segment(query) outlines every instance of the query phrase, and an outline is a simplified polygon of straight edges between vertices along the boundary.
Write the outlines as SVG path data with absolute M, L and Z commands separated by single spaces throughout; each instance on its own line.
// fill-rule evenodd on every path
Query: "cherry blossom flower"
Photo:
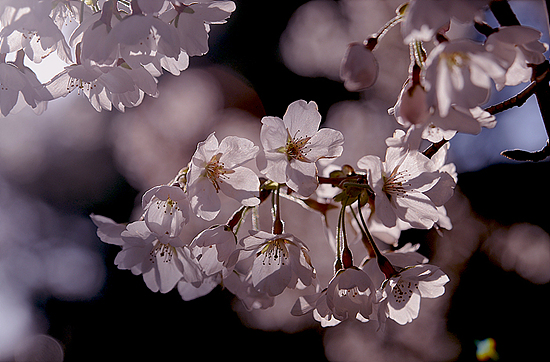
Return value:
M 425 264 L 421 264 L 406 268 L 393 277 L 385 281 L 379 294 L 379 300 L 378 319 L 382 326 L 385 322 L 385 318 L 389 318 L 402 325 L 408 323 L 417 318 L 420 310 L 420 306 L 421 298 L 436 298 L 444 294 L 445 290 L 444 286 L 449 280 L 448 276 L 436 266 Z
M 409 150 L 398 147 L 388 147 L 386 154 L 386 159 L 383 163 L 378 157 L 373 155 L 365 156 L 358 161 L 358 166 L 368 171 L 369 182 L 375 193 L 375 207 L 374 212 L 383 224 L 389 227 L 395 226 L 398 218 L 408 223 L 415 228 L 431 228 L 439 218 L 437 208 L 447 201 L 450 196 L 454 187 L 454 183 L 449 181 L 452 177 L 444 172 L 438 172 L 435 163 L 416 150 Z M 438 182 L 444 182 L 445 187 L 436 194 L 437 199 L 432 199 L 425 193 L 435 186 Z
M 500 58 L 505 59 L 511 64 L 506 73 L 504 81 L 500 80 L 496 83 L 497 90 L 501 90 L 506 86 L 514 86 L 531 80 L 532 68 L 527 65 L 532 64 L 539 64 L 545 61 L 546 57 L 542 54 L 548 50 L 548 45 L 540 42 L 541 32 L 535 29 L 519 25 L 515 26 L 501 27 L 487 38 L 485 45 L 485 49 Z
M 0 110 L 2 115 L 6 116 L 11 113 L 15 113 L 23 107 L 25 103 L 34 109 L 35 113 L 40 114 L 45 110 L 47 101 L 50 97 L 49 94 L 38 80 L 34 72 L 30 69 L 24 66 L 18 54 L 19 61 L 15 60 L 19 65 L 14 62 L 5 63 L 0 60 Z
M 241 166 L 256 156 L 258 149 L 251 141 L 244 138 L 229 136 L 225 138 L 219 143 L 213 132 L 205 141 L 199 143 L 196 151 L 192 158 L 188 176 L 188 191 L 193 212 L 198 216 L 208 221 L 212 220 L 218 215 L 220 208 L 220 201 L 217 194 L 221 191 L 226 195 L 237 200 L 246 206 L 253 206 L 259 204 L 258 194 L 260 185 L 258 176 L 251 169 Z
M 142 67 L 131 68 L 125 63 L 115 66 L 99 66 L 92 64 L 89 60 L 85 60 L 83 64 L 71 65 L 44 85 L 53 98 L 65 96 L 75 90 L 86 96 L 92 105 L 97 111 L 110 110 L 114 107 L 122 112 L 127 108 L 141 104 L 145 93 L 153 97 L 158 97 L 157 80 Z
M 226 278 L 233 269 L 231 266 L 237 262 L 230 259 L 239 255 L 235 252 L 237 244 L 237 240 L 235 235 L 227 225 L 216 225 L 203 231 L 196 236 L 191 243 L 190 246 L 203 271 L 206 276 L 210 276 L 221 273 Z
M 347 90 L 353 92 L 360 91 L 372 86 L 375 82 L 378 76 L 378 63 L 371 49 L 370 49 L 363 43 L 354 42 L 354 43 L 349 44 L 341 64 L 340 71 L 340 78 L 344 81 L 344 85 Z
M 250 236 L 243 238 L 240 242 L 242 249 L 238 250 L 239 255 L 238 262 L 249 259 L 253 260 L 249 273 L 251 283 L 258 292 L 273 296 L 279 295 L 286 288 L 298 288 L 311 285 L 315 277 L 315 271 L 308 254 L 308 250 L 303 242 L 291 234 L 287 233 L 281 234 L 273 234 L 261 231 L 250 231 Z
M 411 0 L 406 8 L 405 17 L 401 29 L 404 43 L 408 44 L 414 40 L 425 41 L 430 41 L 434 38 L 435 34 L 441 30 L 449 27 L 451 19 L 455 20 L 462 23 L 467 23 L 473 21 L 475 15 L 484 6 L 488 3 L 488 0 Z
M 296 302 L 291 311 L 292 315 L 301 315 L 313 311 L 314 319 L 320 322 L 323 327 L 334 326 L 347 319 L 354 318 L 362 322 L 368 322 L 371 314 L 375 293 L 372 282 L 368 275 L 361 270 L 354 268 L 340 269 L 329 283 L 327 288 L 321 292 L 310 295 L 302 296 Z
M 321 158 L 336 158 L 342 154 L 344 139 L 340 131 L 327 128 L 319 129 L 321 118 L 316 103 L 312 101 L 308 103 L 300 99 L 290 104 L 283 118 L 265 116 L 262 120 L 261 137 L 265 159 L 258 159 L 258 165 L 262 173 L 268 178 L 278 183 L 283 183 L 302 196 L 309 196 L 314 192 L 317 186 L 317 171 L 315 162 Z M 265 165 L 261 163 L 265 160 Z
M 410 322 L 418 316 L 421 298 L 435 298 L 441 296 L 445 290 L 444 285 L 450 280 L 438 267 L 427 264 L 428 259 L 417 252 L 420 245 L 406 244 L 400 249 L 383 253 L 399 273 L 387 279 L 374 259 L 367 259 L 363 264 L 363 269 L 369 276 L 378 290 L 375 308 L 379 324 L 382 329 L 388 317 L 400 324 L 405 324 Z
M 210 30 L 210 24 L 220 24 L 225 23 L 227 19 L 236 8 L 235 3 L 231 1 L 202 1 L 198 2 L 194 2 L 188 5 L 181 3 L 174 4 L 174 8 L 165 12 L 161 15 L 161 19 L 174 25 L 176 29 L 182 49 L 190 56 L 202 55 L 208 52 L 208 34 Z
M 468 40 L 459 40 L 448 42 L 443 42 L 433 49 L 426 60 L 425 83 L 427 94 L 427 102 L 429 106 L 433 106 L 437 108 L 442 119 L 448 115 L 452 105 L 467 109 L 475 108 L 487 101 L 492 85 L 491 79 L 498 83 L 504 81 L 507 70 L 510 65 L 505 59 L 498 58 L 494 53 L 486 51 L 484 46 Z
M 166 293 L 174 288 L 181 278 L 190 283 L 202 282 L 203 275 L 197 262 L 192 256 L 190 250 L 180 238 L 172 238 L 154 233 L 148 229 L 144 221 L 138 221 L 128 224 L 122 232 L 116 237 L 116 233 L 121 229 L 120 225 L 107 218 L 91 215 L 92 220 L 98 227 L 98 235 L 103 242 L 122 246 L 122 250 L 116 255 L 115 262 L 119 269 L 130 269 L 135 276 L 141 274 L 148 288 L 155 292 Z
M 144 220 L 148 228 L 153 232 L 159 235 L 166 235 L 173 238 L 178 236 L 189 219 L 189 202 L 186 194 L 179 186 L 170 186 L 162 185 L 156 186 L 146 192 L 142 198 L 142 206 L 144 210 Z
M 0 18 L 0 53 L 6 53 L 15 52 L 22 49 L 28 57 L 35 63 L 39 63 L 47 56 L 55 50 L 59 58 L 68 63 L 71 61 L 71 52 L 63 34 L 49 15 L 51 11 L 51 2 L 43 1 L 30 1 L 20 0 L 9 2 L 2 10 Z

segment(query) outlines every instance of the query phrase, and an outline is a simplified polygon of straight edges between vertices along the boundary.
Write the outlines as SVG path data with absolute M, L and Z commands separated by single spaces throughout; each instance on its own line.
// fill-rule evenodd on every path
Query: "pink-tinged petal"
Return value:
M 271 180 L 282 184 L 286 183 L 287 178 L 286 169 L 287 171 L 288 162 L 286 154 L 277 152 L 265 152 L 265 157 L 266 165 L 263 169 L 258 165 L 260 167 L 261 173 Z
M 284 147 L 288 138 L 288 134 L 286 130 L 285 125 L 281 119 L 277 117 L 272 117 L 268 116 L 262 118 L 262 125 L 260 133 L 260 136 L 263 148 L 265 152 L 274 152 L 280 148 Z
M 307 150 L 306 157 L 310 162 L 314 162 L 321 158 L 335 158 L 340 156 L 343 151 L 344 137 L 341 132 L 333 129 L 323 128 L 316 133 L 310 140 L 306 146 Z
M 177 285 L 178 292 L 184 301 L 190 301 L 208 294 L 221 282 L 221 277 L 218 275 L 214 275 L 204 279 L 200 285 L 201 286 L 195 286 L 194 283 L 190 283 L 183 280 L 180 280 Z
M 221 141 L 217 152 L 222 153 L 220 160 L 224 165 L 224 167 L 230 169 L 236 166 L 239 166 L 253 159 L 260 149 L 251 141 L 245 138 L 233 136 L 228 136 Z
M 355 92 L 363 90 L 372 86 L 377 80 L 379 68 L 378 63 L 372 51 L 363 44 L 361 43 L 351 43 L 348 47 L 341 64 L 340 69 L 340 77 L 344 82 L 344 86 L 348 91 Z
M 149 14 L 158 13 L 162 8 L 165 2 L 165 0 L 137 0 L 139 7 L 143 13 Z
M 90 217 L 95 225 L 98 227 L 97 234 L 100 239 L 104 242 L 110 244 L 123 246 L 124 242 L 121 237 L 121 233 L 126 229 L 126 225 L 116 223 L 111 219 L 104 216 L 92 214 L 91 213 Z
M 195 215 L 208 221 L 213 220 L 218 214 L 220 210 L 221 204 L 215 188 L 211 181 L 207 178 L 201 176 L 194 182 L 187 187 L 189 187 L 188 191 L 190 196 L 190 201 L 191 207 Z
M 220 190 L 226 195 L 240 202 L 246 206 L 254 206 L 259 204 L 259 199 L 258 199 L 260 183 L 258 176 L 251 169 L 244 167 L 238 167 L 232 170 L 234 172 L 227 174 L 228 178 L 219 179 Z
M 395 212 L 399 218 L 411 224 L 414 228 L 427 229 L 431 228 L 435 222 L 439 219 L 439 214 L 437 209 L 431 200 L 425 195 L 419 192 L 408 191 L 404 197 L 397 197 L 395 201 L 396 205 Z
M 287 186 L 302 196 L 307 197 L 311 195 L 316 189 L 318 185 L 316 174 L 317 170 L 314 163 L 310 163 L 298 161 L 294 161 L 287 164 L 286 171 L 287 178 L 286 182 Z
M 303 100 L 298 100 L 289 105 L 285 114 L 283 117 L 283 122 L 291 137 L 298 139 L 314 136 L 317 131 L 321 122 L 321 116 L 318 110 L 317 104 L 313 101 L 307 102 Z
M 369 184 L 374 188 L 379 184 L 382 179 L 382 174 L 384 171 L 384 166 L 381 160 L 378 156 L 370 155 L 365 156 L 358 160 L 357 165 L 359 168 L 368 171 Z

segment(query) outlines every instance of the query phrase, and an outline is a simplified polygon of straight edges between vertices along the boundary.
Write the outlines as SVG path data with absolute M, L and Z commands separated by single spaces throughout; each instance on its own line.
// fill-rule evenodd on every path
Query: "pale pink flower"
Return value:
M 344 85 L 348 91 L 358 92 L 372 86 L 377 80 L 379 67 L 378 63 L 371 49 L 370 49 L 363 43 L 356 42 L 349 44 L 340 67 L 340 78 L 344 81 Z
M 515 26 L 500 27 L 488 37 L 485 43 L 485 49 L 502 59 L 506 59 L 510 66 L 507 71 L 504 79 L 499 79 L 495 80 L 497 90 L 501 90 L 505 86 L 514 86 L 531 80 L 532 68 L 528 64 L 539 64 L 545 61 L 546 57 L 542 54 L 548 50 L 548 45 L 540 42 L 541 32 L 535 29 L 519 25 Z
M 0 53 L 8 53 L 23 50 L 29 59 L 36 63 L 40 63 L 44 58 L 56 50 L 58 57 L 68 63 L 71 61 L 71 52 L 63 34 L 55 23 L 49 16 L 52 9 L 51 2 L 45 1 L 36 1 L 19 0 L 6 3 L 0 13 Z
M 399 324 L 403 325 L 412 321 L 417 318 L 420 310 L 420 306 L 421 298 L 436 298 L 444 294 L 445 290 L 444 286 L 449 280 L 448 276 L 438 267 L 427 264 L 423 264 L 405 268 L 395 276 L 394 276 L 384 282 L 378 296 L 378 319 L 380 324 L 384 325 L 386 317 L 392 319 Z
M 119 269 L 130 269 L 134 275 L 142 275 L 147 287 L 155 292 L 166 293 L 174 288 L 181 278 L 190 283 L 200 283 L 203 279 L 203 275 L 197 262 L 193 257 L 189 249 L 180 238 L 172 238 L 156 234 L 149 230 L 144 221 L 138 221 L 128 224 L 117 237 L 116 233 L 123 227 L 107 218 L 91 215 L 92 220 L 98 227 L 98 235 L 103 242 L 122 246 L 122 250 L 116 255 L 115 262 Z
M 404 19 L 402 23 L 401 30 L 404 41 L 407 44 L 415 40 L 424 41 L 431 41 L 440 30 L 449 28 L 451 19 L 464 23 L 472 22 L 477 12 L 479 12 L 483 6 L 487 5 L 488 0 L 411 0 L 407 6 Z
M 235 235 L 227 225 L 216 225 L 205 230 L 198 234 L 193 240 L 190 247 L 198 261 L 205 275 L 210 276 L 220 274 L 226 277 L 232 272 L 235 262 L 230 259 L 238 256 L 235 252 L 237 245 L 237 240 Z
M 275 299 L 274 297 L 269 295 L 265 292 L 258 291 L 253 285 L 250 275 L 240 274 L 236 272 L 232 272 L 227 277 L 223 279 L 223 285 L 241 301 L 247 310 L 264 309 L 270 308 L 274 305 Z
M 318 111 L 316 103 L 312 101 L 308 103 L 302 100 L 291 103 L 282 119 L 275 117 L 263 117 L 260 137 L 263 147 L 265 158 L 258 159 L 258 165 L 262 173 L 269 179 L 282 184 L 286 183 L 289 188 L 306 197 L 312 194 L 317 187 L 317 170 L 315 162 L 322 158 L 336 158 L 342 154 L 344 139 L 340 131 L 327 128 L 319 129 L 321 121 L 321 116 Z M 261 163 L 265 160 L 265 164 Z
M 427 93 L 427 105 L 436 108 L 442 118 L 446 117 L 453 105 L 466 109 L 474 108 L 487 101 L 492 87 L 492 79 L 496 81 L 504 79 L 508 68 L 510 64 L 504 59 L 499 58 L 493 53 L 486 51 L 484 46 L 468 40 L 460 40 L 440 43 L 429 55 L 426 61 L 425 80 L 425 86 Z
M 454 189 L 454 183 L 448 180 L 452 178 L 447 173 L 438 171 L 434 162 L 417 151 L 399 147 L 387 147 L 385 162 L 381 161 L 378 157 L 373 155 L 365 156 L 358 161 L 358 166 L 368 171 L 369 184 L 375 192 L 375 204 L 374 213 L 386 227 L 392 227 L 396 225 L 398 218 L 416 228 L 431 228 L 440 216 L 436 208 L 447 201 Z M 425 193 L 435 186 L 439 182 L 443 182 L 445 186 L 436 194 L 429 196 Z
M 202 55 L 208 52 L 208 34 L 210 30 L 210 24 L 220 24 L 225 23 L 227 19 L 236 8 L 235 3 L 231 1 L 201 1 L 187 4 L 179 3 L 174 5 L 173 9 L 167 11 L 161 15 L 161 19 L 172 24 L 176 28 L 181 48 L 190 56 Z
M 255 158 L 259 148 L 248 139 L 232 136 L 225 137 L 219 144 L 213 132 L 205 141 L 199 143 L 196 151 L 192 158 L 189 170 L 187 186 L 193 212 L 198 216 L 209 221 L 214 219 L 219 214 L 221 203 L 217 194 L 221 191 L 226 195 L 237 200 L 246 206 L 254 206 L 260 203 L 258 197 L 260 183 L 257 175 L 250 169 L 242 165 Z
M 166 235 L 173 238 L 178 236 L 189 219 L 189 203 L 186 193 L 178 186 L 170 186 L 163 185 L 156 186 L 144 193 L 142 200 L 142 206 L 144 210 L 144 220 L 148 228 L 153 232 L 159 235 Z
M 301 315 L 313 310 L 313 315 L 314 319 L 320 322 L 323 327 L 334 326 L 345 320 L 354 318 L 362 322 L 368 322 L 371 314 L 374 300 L 375 292 L 372 282 L 368 275 L 361 270 L 354 268 L 340 269 L 329 283 L 328 287 L 321 292 L 300 297 L 296 302 L 291 311 L 292 315 Z
M 285 288 L 298 288 L 311 285 L 315 277 L 315 271 L 308 254 L 308 250 L 304 243 L 296 237 L 289 233 L 279 234 L 273 234 L 261 231 L 250 231 L 250 236 L 243 238 L 240 242 L 242 249 L 238 250 L 239 255 L 238 262 L 245 260 L 253 260 L 248 275 L 253 286 L 258 292 L 273 296 L 281 294 Z

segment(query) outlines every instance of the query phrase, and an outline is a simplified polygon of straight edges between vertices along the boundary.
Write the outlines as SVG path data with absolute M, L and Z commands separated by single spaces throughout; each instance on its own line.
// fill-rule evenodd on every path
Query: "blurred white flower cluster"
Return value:
M 76 90 L 88 98 L 92 106 L 98 111 L 116 109 L 123 112 L 127 108 L 140 105 L 145 95 L 158 97 L 157 78 L 165 71 L 177 76 L 188 67 L 189 57 L 207 54 L 210 25 L 224 23 L 235 9 L 233 1 L 215 1 L 186 3 L 178 1 L 158 0 L 6 0 L 2 2 L 0 20 L 0 110 L 3 116 L 16 112 L 27 105 L 39 114 L 45 110 L 47 102 L 66 95 Z M 36 75 L 25 63 L 30 62 L 39 63 L 54 53 L 67 64 L 64 70 L 43 85 Z M 75 21 L 79 24 L 67 40 L 63 31 L 65 24 Z

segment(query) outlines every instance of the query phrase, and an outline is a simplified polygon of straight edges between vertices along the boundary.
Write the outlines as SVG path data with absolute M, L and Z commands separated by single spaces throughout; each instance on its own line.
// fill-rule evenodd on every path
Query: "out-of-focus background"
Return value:
M 282 117 L 289 103 L 299 99 L 316 101 L 326 126 L 341 130 L 346 138 L 344 155 L 336 162 L 353 164 L 365 154 L 385 155 L 384 140 L 400 125 L 386 112 L 394 103 L 407 74 L 409 55 L 396 27 L 385 36 L 375 51 L 380 67 L 378 82 L 363 93 L 348 93 L 339 80 L 339 65 L 348 43 L 365 39 L 392 17 L 401 0 L 319 0 L 271 3 L 236 0 L 237 8 L 226 25 L 212 25 L 209 54 L 191 59 L 190 66 L 178 77 L 167 74 L 159 79 L 160 98 L 146 98 L 139 107 L 124 112 L 96 112 L 82 95 L 75 93 L 50 103 L 46 112 L 39 117 L 27 110 L 0 120 L 0 360 L 78 361 L 222 359 L 256 360 L 359 361 L 473 361 L 483 342 L 494 341 L 500 361 L 543 360 L 547 355 L 550 282 L 549 163 L 513 163 L 498 154 L 507 148 L 542 149 L 547 139 L 534 97 L 522 107 L 499 114 L 497 127 L 477 135 L 457 135 L 452 141 L 449 156 L 459 172 L 457 192 L 446 206 L 454 226 L 451 231 L 403 231 L 400 243 L 420 243 L 420 251 L 451 278 L 444 296 L 433 300 L 423 300 L 419 318 L 405 327 L 389 322 L 386 331 L 376 331 L 376 325 L 351 321 L 322 330 L 309 314 L 298 319 L 289 313 L 298 294 L 291 290 L 276 298 L 276 307 L 263 311 L 248 312 L 229 292 L 218 287 L 209 295 L 185 303 L 176 290 L 163 294 L 150 292 L 140 276 L 116 269 L 113 262 L 120 247 L 102 244 L 88 215 L 92 213 L 108 216 L 118 222 L 134 221 L 139 215 L 140 197 L 147 188 L 169 181 L 190 159 L 198 143 L 214 130 L 219 139 L 227 135 L 244 136 L 259 144 L 260 118 L 265 115 Z M 287 229 L 307 243 L 322 285 L 331 278 L 333 258 L 322 231 L 320 218 L 287 201 L 281 206 Z M 543 31 L 543 42 L 550 43 L 545 3 L 541 0 L 510 1 L 521 23 Z M 527 85 L 522 85 L 494 94 L 489 104 L 511 97 Z M 45 82 L 58 71 L 55 64 L 45 64 L 39 71 Z M 451 36 L 472 36 L 471 28 L 452 24 Z M 186 229 L 190 240 L 206 225 L 196 222 Z M 352 245 L 357 261 L 362 257 L 361 245 Z M 225 221 L 230 209 L 218 219 Z M 496 25 L 489 13 L 486 21 Z

